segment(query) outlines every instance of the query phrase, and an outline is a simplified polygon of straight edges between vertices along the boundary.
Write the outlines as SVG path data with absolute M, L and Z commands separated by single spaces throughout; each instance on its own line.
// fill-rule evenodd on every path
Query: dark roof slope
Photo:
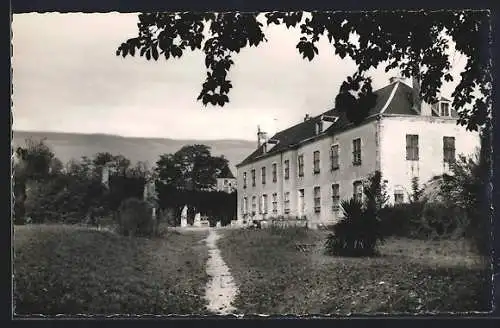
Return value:
M 218 176 L 218 178 L 230 179 L 234 179 L 235 178 L 230 169 L 227 165 L 221 172 Z
M 335 109 L 330 109 L 322 114 L 283 130 L 275 134 L 271 139 L 278 140 L 278 143 L 265 153 L 262 145 L 258 148 L 240 163 L 236 167 L 253 162 L 264 155 L 268 156 L 274 154 L 280 153 L 286 149 L 292 148 L 302 142 L 316 136 L 316 123 L 320 121 L 322 115 L 333 115 L 339 117 L 337 121 L 321 134 L 330 134 L 341 131 L 353 124 L 347 119 L 346 114 Z M 377 95 L 376 104 L 369 112 L 367 119 L 382 113 L 390 114 L 409 115 L 420 115 L 413 109 L 412 102 L 413 104 L 412 95 L 413 89 L 409 86 L 402 82 L 397 81 L 373 92 Z M 391 100 L 391 94 L 394 92 Z

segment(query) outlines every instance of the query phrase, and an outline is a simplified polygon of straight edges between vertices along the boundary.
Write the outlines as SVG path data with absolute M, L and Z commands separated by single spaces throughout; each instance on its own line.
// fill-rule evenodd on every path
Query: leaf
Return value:
M 153 45 L 152 50 L 152 55 L 155 61 L 158 60 L 159 54 L 158 55 L 158 50 L 156 46 L 157 45 Z
M 472 127 L 489 120 L 491 108 L 474 107 L 470 110 L 463 108 L 467 104 L 471 104 L 491 92 L 491 86 L 485 87 L 483 96 L 476 96 L 474 92 L 475 86 L 487 85 L 491 84 L 492 63 L 489 52 L 485 50 L 491 40 L 489 13 L 480 11 L 440 12 L 370 12 L 356 13 L 334 12 L 313 12 L 310 17 L 303 20 L 303 12 L 273 12 L 264 14 L 267 24 L 284 25 L 288 28 L 300 24 L 301 38 L 296 47 L 302 57 L 311 61 L 319 52 L 315 44 L 325 32 L 329 42 L 333 44 L 336 54 L 343 59 L 348 56 L 354 60 L 360 72 L 376 67 L 379 63 L 390 62 L 385 67 L 386 72 L 399 67 L 401 74 L 408 77 L 415 73 L 415 66 L 426 66 L 428 71 L 422 81 L 422 92 L 424 100 L 433 100 L 441 87 L 442 81 L 449 82 L 453 81 L 453 76 L 447 72 L 451 69 L 452 64 L 445 52 L 450 47 L 440 31 L 446 31 L 447 37 L 455 42 L 455 50 L 467 57 L 467 64 L 453 93 L 454 105 L 459 114 L 459 123 Z M 148 29 L 155 28 L 162 30 L 157 40 L 166 56 L 181 57 L 184 49 L 203 49 L 206 56 L 206 68 L 211 67 L 214 56 L 219 56 L 225 51 L 239 53 L 243 47 L 258 46 L 266 37 L 260 22 L 256 20 L 256 14 L 232 13 L 216 14 L 212 13 L 204 14 L 183 13 L 177 14 L 154 13 L 152 14 L 139 14 L 138 37 L 130 39 L 115 52 L 117 56 L 135 56 L 135 48 L 140 49 L 140 57 L 146 55 L 147 61 L 152 56 L 156 61 L 159 55 L 147 45 L 154 43 L 156 37 L 150 34 Z M 208 26 L 213 34 L 203 45 L 202 31 Z M 355 43 L 350 39 L 353 33 L 359 36 L 359 42 Z M 170 48 L 173 39 L 180 41 L 179 46 Z M 147 55 L 148 48 L 151 53 Z

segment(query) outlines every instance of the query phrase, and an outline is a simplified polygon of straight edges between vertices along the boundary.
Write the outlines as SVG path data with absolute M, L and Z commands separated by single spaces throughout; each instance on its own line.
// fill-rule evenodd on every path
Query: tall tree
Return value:
M 46 145 L 43 139 L 38 141 L 31 139 L 25 139 L 25 145 L 17 148 L 15 152 L 16 159 L 13 170 L 14 176 L 13 182 L 14 196 L 14 223 L 24 223 L 25 205 L 27 194 L 27 184 L 31 181 L 42 181 L 47 179 L 50 175 L 52 166 L 56 164 L 56 159 L 54 154 L 50 147 Z
M 206 76 L 198 99 L 205 105 L 209 104 L 222 106 L 229 101 L 229 92 L 233 86 L 229 78 L 230 67 L 234 64 L 233 58 L 242 48 L 256 46 L 266 41 L 263 25 L 284 25 L 288 28 L 299 27 L 301 34 L 296 47 L 303 57 L 312 60 L 319 52 L 316 45 L 321 38 L 326 38 L 341 58 L 349 57 L 357 64 L 357 71 L 344 82 L 339 93 L 343 95 L 336 102 L 339 106 L 351 111 L 367 112 L 366 107 L 373 103 L 370 78 L 365 72 L 382 64 L 387 71 L 398 67 L 404 77 L 416 77 L 421 83 L 421 96 L 427 103 L 435 103 L 443 81 L 453 81 L 450 71 L 452 62 L 446 52 L 449 47 L 449 40 L 454 41 L 456 51 L 465 56 L 467 62 L 458 84 L 452 95 L 454 108 L 458 110 L 459 118 L 458 123 L 470 130 L 478 130 L 487 120 L 491 105 L 491 72 L 492 64 L 489 51 L 490 33 L 489 11 L 463 10 L 459 11 L 369 12 L 273 12 L 264 14 L 250 13 L 139 13 L 138 36 L 127 40 L 118 47 L 116 54 L 124 57 L 137 54 L 149 60 L 179 58 L 187 51 L 201 50 L 205 53 Z M 359 121 L 359 115 L 350 115 L 353 121 Z M 355 102 L 359 106 L 351 106 Z
M 215 157 L 211 155 L 209 146 L 199 145 L 188 145 L 183 147 L 174 154 L 163 154 L 157 162 L 157 170 L 160 181 L 166 185 L 172 186 L 178 189 L 191 190 L 204 190 L 211 189 L 215 186 L 216 180 L 216 176 L 222 172 L 228 165 L 228 161 L 222 157 Z
M 25 145 L 16 149 L 15 153 L 17 160 L 15 167 L 15 170 L 19 177 L 22 176 L 29 180 L 42 180 L 48 177 L 50 173 L 52 164 L 54 163 L 55 156 L 50 147 L 45 144 L 44 139 L 41 140 L 25 139 Z

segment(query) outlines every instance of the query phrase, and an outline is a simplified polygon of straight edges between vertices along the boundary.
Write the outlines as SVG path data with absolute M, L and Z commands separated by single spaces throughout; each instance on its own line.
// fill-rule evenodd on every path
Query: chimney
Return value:
M 309 120 L 310 119 L 310 115 L 308 114 L 306 114 L 304 118 L 304 122 Z
M 260 126 L 258 126 L 257 136 L 258 146 L 257 148 L 260 148 L 261 144 L 261 135 Z
M 418 77 L 416 76 L 412 76 L 412 80 L 413 96 L 412 98 L 413 102 L 413 109 L 414 109 L 419 113 L 421 113 L 421 108 L 422 102 L 420 94 L 420 81 Z
M 267 133 L 263 131 L 260 130 L 260 126 L 258 126 L 258 131 L 257 135 L 258 141 L 258 148 L 261 148 L 259 147 L 264 146 L 264 152 L 265 150 L 265 145 L 267 141 Z
M 412 77 L 413 99 L 413 109 L 419 113 L 423 116 L 431 116 L 432 114 L 432 110 L 431 106 L 422 100 L 421 95 L 421 82 L 419 78 L 420 77 L 414 76 Z

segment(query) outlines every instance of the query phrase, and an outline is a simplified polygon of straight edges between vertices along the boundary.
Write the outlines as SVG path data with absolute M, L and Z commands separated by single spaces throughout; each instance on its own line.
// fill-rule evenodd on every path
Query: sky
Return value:
M 123 136 L 186 139 L 238 139 L 255 140 L 258 125 L 270 134 L 300 122 L 306 114 L 317 115 L 333 107 L 335 97 L 343 80 L 357 70 L 353 61 L 335 56 L 333 47 L 324 38 L 318 45 L 319 55 L 311 62 L 302 58 L 295 47 L 300 37 L 299 31 L 279 26 L 270 27 L 265 30 L 268 41 L 256 48 L 246 48 L 236 55 L 229 77 L 233 85 L 229 95 L 230 103 L 223 107 L 207 106 L 196 100 L 206 73 L 202 51 L 186 52 L 180 59 L 152 61 L 139 57 L 117 57 L 115 53 L 118 46 L 126 39 L 137 36 L 137 14 L 108 13 L 74 14 L 44 13 L 14 14 L 12 23 L 13 45 L 13 130 L 114 134 Z M 395 70 L 385 74 L 382 66 L 369 72 L 373 79 L 374 90 L 387 85 L 390 77 L 398 74 Z M 452 75 L 457 76 L 465 64 L 465 59 L 455 53 L 452 46 L 451 51 L 454 67 Z M 457 77 L 454 82 L 446 83 L 442 89 L 443 96 L 449 96 L 457 82 Z

